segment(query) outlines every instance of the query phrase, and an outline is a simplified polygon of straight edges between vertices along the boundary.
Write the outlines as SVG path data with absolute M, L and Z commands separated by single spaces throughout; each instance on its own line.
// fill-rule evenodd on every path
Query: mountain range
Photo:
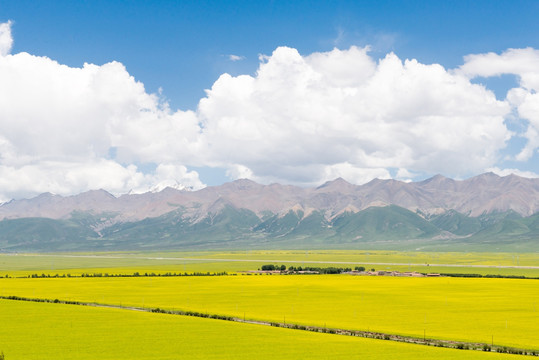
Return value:
M 102 189 L 65 197 L 46 193 L 31 199 L 14 200 L 0 206 L 0 248 L 4 251 L 52 251 L 162 249 L 336 248 L 394 249 L 535 251 L 539 250 L 539 179 L 529 179 L 513 175 L 501 177 L 492 173 L 486 173 L 469 179 L 458 181 L 439 175 L 420 182 L 406 182 L 376 179 L 363 185 L 353 185 L 340 178 L 315 188 L 305 188 L 279 184 L 263 185 L 244 179 L 195 191 L 167 188 L 159 192 L 114 196 Z

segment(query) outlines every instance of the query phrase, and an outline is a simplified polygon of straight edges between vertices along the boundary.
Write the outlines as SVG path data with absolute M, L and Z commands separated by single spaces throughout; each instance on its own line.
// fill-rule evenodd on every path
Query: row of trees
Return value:
M 259 270 L 266 271 L 278 271 L 290 273 L 309 272 L 316 272 L 320 274 L 339 274 L 345 272 L 349 272 L 353 270 L 347 267 L 345 268 L 329 267 L 325 268 L 319 267 L 307 267 L 297 266 L 299 267 L 292 266 L 286 267 L 286 265 L 281 265 L 267 264 L 262 266 Z M 356 266 L 355 269 L 357 271 L 365 271 L 365 267 L 361 266 Z
M 284 265 L 278 266 L 280 265 L 267 264 L 269 265 L 263 265 L 261 268 L 262 271 L 284 271 L 286 270 L 286 266 Z
M 184 276 L 223 276 L 229 274 L 226 272 L 219 272 L 211 273 L 211 272 L 175 273 L 170 272 L 164 273 L 144 273 L 136 272 L 132 274 L 120 274 L 98 273 L 82 273 L 81 275 L 61 274 L 63 275 L 55 274 L 54 275 L 48 274 L 39 274 L 35 273 L 27 276 L 30 278 L 50 278 L 91 277 L 161 277 Z

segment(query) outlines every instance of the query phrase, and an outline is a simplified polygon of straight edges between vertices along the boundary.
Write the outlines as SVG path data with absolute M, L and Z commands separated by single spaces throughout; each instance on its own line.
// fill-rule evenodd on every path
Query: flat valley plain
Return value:
M 265 264 L 293 266 L 346 267 L 364 266 L 370 268 L 408 271 L 538 276 L 539 254 L 479 253 L 440 253 L 335 251 L 252 251 L 248 252 L 55 254 L 0 254 L 0 296 L 15 296 L 28 298 L 86 302 L 127 307 L 188 311 L 234 317 L 241 319 L 337 329 L 368 331 L 413 337 L 487 344 L 539 351 L 539 279 L 530 279 L 440 277 L 421 278 L 339 275 L 249 275 L 237 272 L 259 268 Z M 394 357 L 403 358 L 441 358 L 512 357 L 517 355 L 448 349 L 339 335 L 319 333 L 210 319 L 118 309 L 110 309 L 71 305 L 0 300 L 0 347 L 7 359 L 90 358 L 114 359 L 131 358 L 166 359 L 189 358 L 262 358 L 329 359 L 352 358 L 377 359 Z M 165 274 L 225 272 L 229 274 L 218 276 L 164 276 Z M 130 275 L 135 273 L 143 276 L 113 277 L 104 275 Z

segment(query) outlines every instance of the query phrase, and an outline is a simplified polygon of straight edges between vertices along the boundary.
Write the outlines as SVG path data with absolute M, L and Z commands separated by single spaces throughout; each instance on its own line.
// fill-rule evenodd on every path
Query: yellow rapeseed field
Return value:
M 238 275 L 234 276 L 204 277 L 79 278 L 39 279 L 0 279 L 0 295 L 86 301 L 103 303 L 188 310 L 264 320 L 360 330 L 367 330 L 413 336 L 496 344 L 533 349 L 539 349 L 539 282 L 535 280 L 448 278 L 407 278 L 334 275 Z
M 326 359 L 353 359 L 376 360 L 397 358 L 402 360 L 413 359 L 436 359 L 440 360 L 459 359 L 518 359 L 522 356 L 431 347 L 386 341 L 317 333 L 206 319 L 122 310 L 66 305 L 0 300 L 0 349 L 8 360 L 70 360 L 75 359 L 86 360 L 110 360 L 135 359 L 139 360 L 216 359 L 307 359 L 311 360 Z

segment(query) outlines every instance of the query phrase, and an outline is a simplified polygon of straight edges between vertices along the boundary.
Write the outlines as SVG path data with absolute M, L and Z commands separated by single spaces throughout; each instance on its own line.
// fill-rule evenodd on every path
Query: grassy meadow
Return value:
M 473 273 L 485 275 L 522 275 L 530 277 L 539 277 L 539 253 L 456 253 L 376 251 L 356 251 L 326 250 L 304 251 L 297 250 L 277 251 L 258 251 L 216 252 L 158 252 L 54 254 L 0 254 L 0 276 L 27 276 L 35 273 L 56 275 L 69 274 L 79 276 L 84 273 L 129 274 L 151 272 L 159 273 L 174 272 L 235 272 L 256 269 L 267 263 L 274 263 L 298 266 L 329 267 L 347 267 L 362 266 L 384 270 L 453 273 Z

